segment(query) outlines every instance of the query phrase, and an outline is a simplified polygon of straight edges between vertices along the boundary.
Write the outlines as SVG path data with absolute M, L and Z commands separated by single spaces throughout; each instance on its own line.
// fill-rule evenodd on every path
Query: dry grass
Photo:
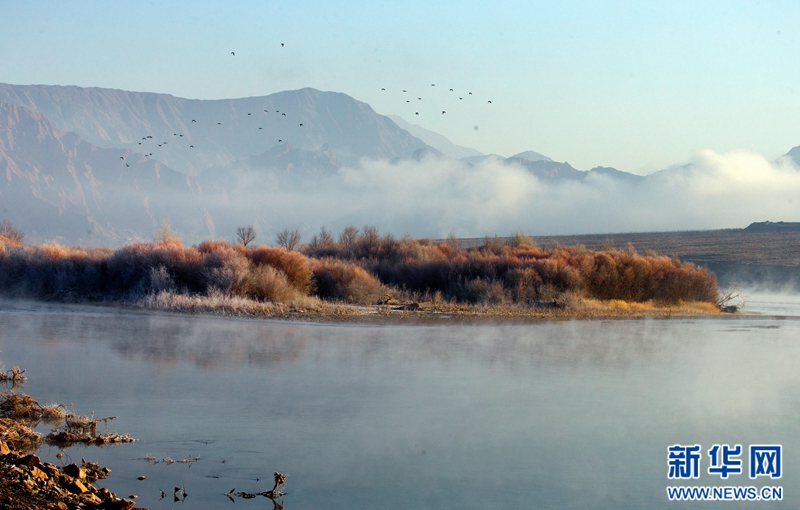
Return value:
M 12 382 L 18 384 L 26 381 L 27 378 L 24 374 L 25 370 L 21 369 L 17 365 L 11 369 L 5 372 L 0 372 L 0 382 Z
M 97 434 L 97 426 L 102 422 L 107 426 L 109 422 L 115 419 L 115 417 L 98 418 L 70 413 L 64 417 L 64 429 L 56 429 L 46 436 L 46 442 L 60 446 L 79 443 L 98 445 L 117 443 L 126 443 L 136 441 L 127 434 L 122 435 L 114 433 Z
M 41 419 L 43 412 L 43 408 L 38 402 L 28 395 L 24 394 L 10 393 L 2 392 L 0 396 L 3 400 L 0 403 L 0 415 L 5 418 L 17 420 L 37 421 Z
M 286 303 L 277 303 L 257 301 L 245 297 L 227 294 L 213 290 L 207 295 L 192 295 L 168 292 L 147 295 L 136 303 L 139 307 L 148 309 L 170 311 L 185 313 L 212 313 L 224 315 L 243 316 L 281 316 L 294 311 L 315 311 L 322 305 L 317 298 L 300 296 Z
M 0 439 L 8 445 L 10 449 L 27 452 L 32 452 L 38 450 L 41 445 L 42 441 L 41 435 L 32 430 L 28 424 L 20 420 L 8 418 L 0 418 Z

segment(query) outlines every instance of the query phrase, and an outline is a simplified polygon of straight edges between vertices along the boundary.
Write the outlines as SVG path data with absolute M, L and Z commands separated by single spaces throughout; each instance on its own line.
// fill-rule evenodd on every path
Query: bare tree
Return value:
M 312 236 L 309 247 L 313 250 L 317 250 L 331 247 L 334 243 L 334 239 L 332 235 L 325 226 L 322 226 L 319 233 Z
M 13 240 L 21 243 L 24 238 L 24 233 L 13 226 L 13 224 L 7 219 L 0 222 L 0 235 L 3 235 Z
M 237 239 L 242 245 L 246 247 L 250 243 L 256 238 L 256 231 L 253 225 L 249 225 L 244 227 L 237 227 Z
M 293 251 L 299 244 L 302 237 L 298 229 L 290 230 L 288 228 L 279 232 L 276 236 L 276 240 L 279 245 L 284 247 L 288 251 Z
M 175 241 L 180 242 L 181 238 L 179 234 L 175 231 L 173 229 L 169 221 L 165 220 L 160 226 L 154 233 L 154 241 L 166 243 L 171 241 Z
M 339 237 L 339 243 L 346 249 L 351 252 L 354 250 L 356 242 L 358 238 L 359 229 L 354 226 L 350 225 L 343 230 Z

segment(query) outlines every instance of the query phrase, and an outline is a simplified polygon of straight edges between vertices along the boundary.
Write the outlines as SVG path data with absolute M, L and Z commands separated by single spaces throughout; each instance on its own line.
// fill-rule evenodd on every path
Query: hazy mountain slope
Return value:
M 418 125 L 408 123 L 403 119 L 396 115 L 389 115 L 387 116 L 400 127 L 442 153 L 448 156 L 458 159 L 466 157 L 479 156 L 483 156 L 483 154 L 474 149 L 455 144 L 441 134 L 426 129 Z
M 74 132 L 98 147 L 126 148 L 150 154 L 173 169 L 194 174 L 206 168 L 261 154 L 280 143 L 289 143 L 298 148 L 315 150 L 326 143 L 343 163 L 353 165 L 362 157 L 377 158 L 404 157 L 425 146 L 424 142 L 414 137 L 386 117 L 375 113 L 369 105 L 341 93 L 325 92 L 309 88 L 272 94 L 268 96 L 220 100 L 191 100 L 165 94 L 141 93 L 110 89 L 67 86 L 21 85 L 0 84 L 0 102 L 18 105 L 42 113 L 58 129 Z
M 784 156 L 784 157 L 788 157 L 790 159 L 796 164 L 800 167 L 800 146 L 796 146 L 789 151 Z
M 539 160 L 548 161 L 553 161 L 552 159 L 537 152 L 529 150 L 530 151 L 526 151 L 510 156 L 513 158 L 519 158 L 526 159 L 530 161 L 541 161 Z
M 42 115 L 21 107 L 0 103 L 0 173 L 4 178 L 0 186 L 1 219 L 8 219 L 28 234 L 31 240 L 62 238 L 71 242 L 82 241 L 87 244 L 124 240 L 142 235 L 151 236 L 153 227 L 162 221 L 180 195 L 190 196 L 199 191 L 193 179 L 170 169 L 158 162 L 129 150 L 97 148 L 77 135 L 54 129 Z M 193 213 L 190 207 L 184 211 L 174 211 L 176 218 Z

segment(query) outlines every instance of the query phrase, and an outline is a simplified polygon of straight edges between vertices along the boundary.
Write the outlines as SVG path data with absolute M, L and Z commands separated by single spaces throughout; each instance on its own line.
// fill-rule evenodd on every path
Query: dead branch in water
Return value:
M 59 445 L 83 443 L 89 445 L 102 445 L 114 443 L 128 443 L 133 442 L 136 440 L 127 434 L 122 435 L 114 433 L 97 434 L 97 427 L 98 423 L 103 422 L 107 425 L 111 421 L 117 417 L 95 418 L 93 413 L 90 417 L 71 413 L 64 417 L 65 425 L 63 430 L 56 429 L 46 436 L 46 442 Z
M 24 374 L 26 370 L 20 369 L 19 365 L 12 368 L 12 369 L 5 372 L 0 372 L 0 382 L 6 382 L 10 381 L 16 384 L 20 383 L 25 382 L 27 378 Z
M 263 496 L 275 501 L 275 499 L 284 495 L 284 493 L 278 490 L 278 487 L 285 487 L 286 475 L 276 471 L 274 474 L 275 483 L 273 489 L 257 493 L 254 493 L 243 491 L 236 492 L 235 495 L 244 499 L 251 499 L 259 496 Z M 235 488 L 225 495 L 230 499 L 235 490 Z M 280 508 L 282 508 L 281 504 Z
M 733 289 L 723 294 L 721 294 L 716 303 L 720 311 L 727 313 L 734 313 L 745 307 L 746 302 L 749 298 L 749 296 L 743 293 L 738 287 L 734 287 Z

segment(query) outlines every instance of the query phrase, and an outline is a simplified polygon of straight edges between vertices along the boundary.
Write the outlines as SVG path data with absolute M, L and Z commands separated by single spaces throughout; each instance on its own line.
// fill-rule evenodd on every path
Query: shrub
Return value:
M 254 268 L 245 275 L 242 282 L 240 293 L 247 297 L 261 301 L 278 302 L 284 302 L 292 300 L 296 296 L 296 292 L 290 284 L 284 273 L 274 267 L 267 265 L 263 265 Z
M 379 281 L 363 269 L 351 263 L 344 262 L 334 259 L 324 259 L 313 262 L 313 275 L 317 296 L 326 299 L 331 299 L 354 303 L 372 303 L 378 300 L 381 295 L 382 287 Z
M 308 295 L 312 287 L 312 278 L 313 274 L 308 258 L 297 252 L 290 252 L 280 248 L 273 248 L 265 246 L 256 246 L 249 254 L 250 260 L 257 266 L 268 265 L 280 270 L 285 274 L 288 280 L 298 291 L 304 295 Z

